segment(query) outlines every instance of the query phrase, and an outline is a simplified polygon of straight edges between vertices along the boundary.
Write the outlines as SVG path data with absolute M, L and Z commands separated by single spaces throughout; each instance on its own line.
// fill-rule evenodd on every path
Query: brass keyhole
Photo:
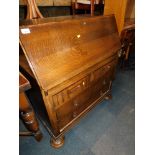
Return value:
M 106 67 L 109 69 L 112 67 L 109 65 Z

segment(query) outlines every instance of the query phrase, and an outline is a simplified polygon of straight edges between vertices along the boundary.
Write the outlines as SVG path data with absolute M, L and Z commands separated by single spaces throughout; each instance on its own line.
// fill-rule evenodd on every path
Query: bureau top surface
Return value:
M 20 36 L 20 43 L 23 50 L 30 66 L 39 84 L 42 89 L 47 90 L 78 74 L 109 57 L 115 54 L 120 47 L 120 43 L 118 35 L 117 28 L 114 16 L 113 15 L 109 16 L 104 16 L 84 17 L 74 18 L 70 17 L 62 18 L 47 18 L 39 20 L 31 21 L 25 21 L 22 26 L 20 26 L 19 34 Z

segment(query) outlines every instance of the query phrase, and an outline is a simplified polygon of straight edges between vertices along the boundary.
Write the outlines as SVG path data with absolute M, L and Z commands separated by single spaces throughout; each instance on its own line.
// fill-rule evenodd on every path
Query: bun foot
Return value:
M 55 148 L 59 148 L 63 146 L 64 145 L 64 141 L 65 139 L 63 135 L 62 137 L 61 137 L 57 139 L 51 138 L 51 146 Z
M 41 141 L 42 137 L 43 139 L 43 136 L 40 130 L 38 131 L 34 134 L 34 135 L 35 138 L 38 142 Z
M 105 96 L 105 100 L 109 100 L 112 99 L 112 95 L 110 94 L 109 94 Z

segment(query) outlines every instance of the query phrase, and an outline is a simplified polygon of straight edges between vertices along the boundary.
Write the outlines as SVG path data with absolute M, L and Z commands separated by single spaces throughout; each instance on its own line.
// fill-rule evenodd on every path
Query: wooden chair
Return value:
M 103 0 L 72 0 L 72 11 L 74 16 L 76 12 L 76 10 L 86 10 L 84 11 L 88 10 L 92 11 L 91 12 L 92 17 L 94 14 L 94 10 L 97 5 L 103 5 Z
M 39 10 L 37 4 L 36 5 L 36 0 L 26 0 L 27 4 L 27 15 L 26 19 L 30 19 L 43 18 L 43 16 Z
M 121 38 L 122 50 L 121 56 L 119 62 L 120 60 L 120 66 L 124 71 L 125 67 L 127 69 L 134 69 L 134 61 L 131 61 L 131 59 L 129 64 L 129 55 L 134 52 L 135 52 L 135 24 L 131 24 L 126 26 L 125 26 L 122 31 L 121 33 L 120 40 Z

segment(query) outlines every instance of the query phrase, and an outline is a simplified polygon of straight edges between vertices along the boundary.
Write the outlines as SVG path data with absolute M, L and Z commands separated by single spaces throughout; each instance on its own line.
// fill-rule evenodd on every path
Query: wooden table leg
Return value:
M 27 129 L 32 132 L 32 133 L 37 141 L 40 141 L 42 138 L 42 133 L 40 132 L 38 122 L 36 118 L 33 110 L 30 104 L 29 103 L 27 98 L 24 92 L 23 92 L 19 94 L 19 102 L 20 114 L 23 121 Z

